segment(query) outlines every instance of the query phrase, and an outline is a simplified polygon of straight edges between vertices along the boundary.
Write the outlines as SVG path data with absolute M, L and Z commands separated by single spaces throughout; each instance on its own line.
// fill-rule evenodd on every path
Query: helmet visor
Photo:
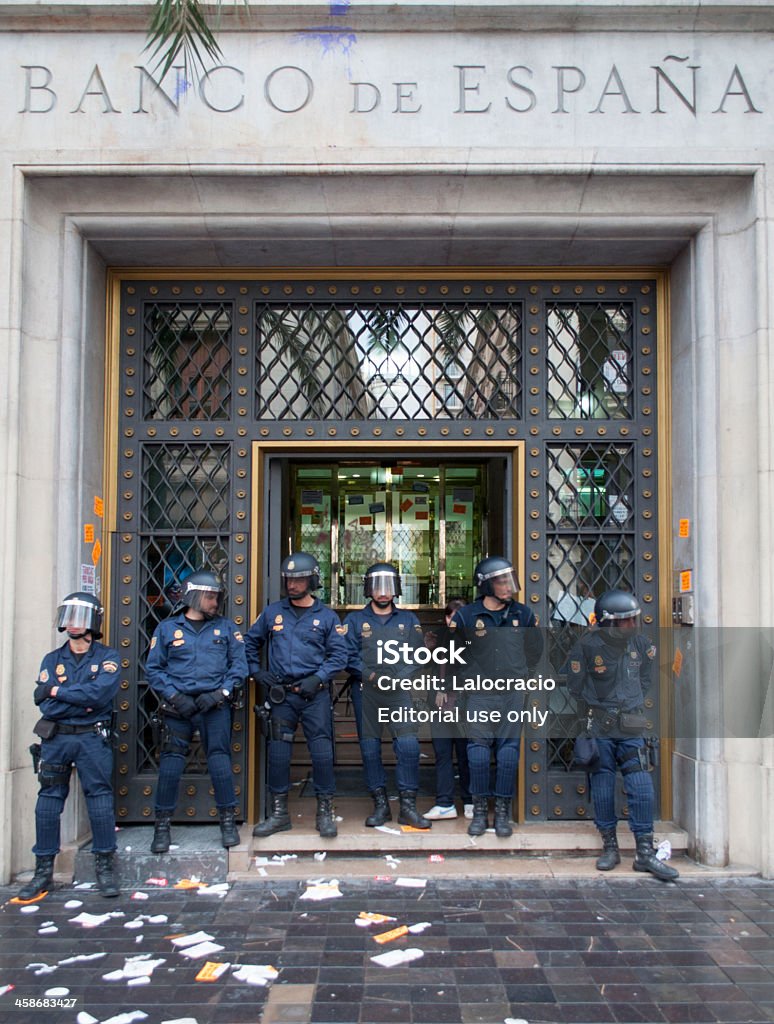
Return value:
M 78 598 L 69 598 L 59 606 L 55 625 L 58 631 L 70 630 L 74 632 L 90 631 L 97 625 L 98 611 L 94 604 Z
M 184 585 L 185 591 L 185 604 L 194 611 L 205 613 L 206 612 L 212 613 L 212 605 L 210 601 L 203 599 L 212 595 L 217 595 L 216 613 L 221 613 L 224 602 L 224 597 L 222 589 L 207 584 L 189 583 Z
M 519 582 L 514 569 L 510 567 L 506 567 L 483 575 L 482 580 L 483 587 L 490 593 L 496 596 L 505 593 L 506 589 L 514 596 L 519 590 Z
M 394 573 L 385 571 L 376 571 L 378 572 L 368 574 L 365 578 L 365 595 L 368 597 L 377 597 L 385 599 L 394 599 L 400 595 L 399 579 Z

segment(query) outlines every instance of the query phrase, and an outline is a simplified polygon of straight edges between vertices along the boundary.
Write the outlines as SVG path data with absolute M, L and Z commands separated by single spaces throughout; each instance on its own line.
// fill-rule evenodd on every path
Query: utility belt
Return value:
M 596 707 L 588 707 L 585 723 L 585 728 L 588 733 L 596 733 L 604 736 L 610 734 L 626 736 L 643 736 L 646 730 L 651 727 L 650 719 L 639 711 L 631 711 L 625 712 L 616 708 L 611 709 Z
M 39 719 L 33 729 L 34 734 L 43 739 L 50 739 L 57 735 L 77 735 L 93 733 L 106 739 L 112 731 L 112 717 L 108 720 L 101 720 L 91 723 L 80 725 L 68 724 L 44 718 Z

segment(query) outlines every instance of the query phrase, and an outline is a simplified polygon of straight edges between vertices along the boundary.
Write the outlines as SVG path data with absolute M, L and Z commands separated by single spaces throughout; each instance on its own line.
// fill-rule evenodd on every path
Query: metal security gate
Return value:
M 247 629 L 255 567 L 250 565 L 250 537 L 262 524 L 253 521 L 251 442 L 288 440 L 323 454 L 332 441 L 369 456 L 369 442 L 411 443 L 420 458 L 427 444 L 524 440 L 526 473 L 514 538 L 526 567 L 525 598 L 552 632 L 550 658 L 560 676 L 569 646 L 583 626 L 593 596 L 614 585 L 634 589 L 643 601 L 645 626 L 658 626 L 657 322 L 661 278 L 554 276 L 497 273 L 484 277 L 454 273 L 392 279 L 268 274 L 243 278 L 115 274 L 112 283 L 113 348 L 108 382 L 111 416 L 108 441 L 111 575 L 109 583 L 110 635 L 122 653 L 117 791 L 120 820 L 143 820 L 151 815 L 156 765 L 151 719 L 156 703 L 144 680 L 144 660 L 155 624 L 172 611 L 184 576 L 205 564 L 223 573 L 229 592 L 228 614 Z M 588 816 L 584 777 L 566 773 L 576 715 L 561 686 L 550 695 L 550 738 L 525 735 L 521 797 L 526 821 Z M 202 752 L 195 746 L 184 778 L 178 817 L 206 821 L 214 811 Z M 242 815 L 247 812 L 245 779 L 255 759 L 247 748 L 247 711 L 236 717 L 232 761 Z

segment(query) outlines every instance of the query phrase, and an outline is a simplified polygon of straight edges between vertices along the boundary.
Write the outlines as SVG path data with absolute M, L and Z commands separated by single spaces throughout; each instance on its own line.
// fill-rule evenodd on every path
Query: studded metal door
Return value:
M 223 573 L 229 592 L 228 614 L 245 629 L 249 586 L 248 539 L 261 524 L 251 522 L 251 439 L 302 441 L 324 452 L 327 440 L 346 440 L 367 454 L 371 439 L 415 444 L 418 457 L 427 441 L 520 439 L 526 441 L 525 531 L 513 538 L 527 560 L 526 600 L 551 629 L 550 659 L 560 678 L 568 647 L 583 628 L 593 596 L 614 585 L 635 590 L 643 601 L 645 626 L 658 626 L 657 405 L 657 313 L 658 279 L 528 276 L 524 273 L 483 277 L 459 274 L 411 279 L 266 277 L 261 279 L 117 276 L 113 367 L 108 385 L 119 412 L 111 428 L 116 444 L 110 601 L 112 639 L 122 650 L 117 803 L 121 820 L 141 820 L 151 815 L 156 765 L 151 719 L 156 702 L 144 681 L 144 659 L 155 624 L 172 611 L 183 576 L 205 565 Z M 549 735 L 525 735 L 525 820 L 589 816 L 584 777 L 566 772 L 577 715 L 562 685 L 549 696 Z M 184 780 L 177 816 L 206 821 L 214 812 L 202 751 L 195 745 Z M 244 710 L 236 717 L 232 758 L 242 813 L 249 765 Z M 649 708 L 658 722 L 657 695 Z

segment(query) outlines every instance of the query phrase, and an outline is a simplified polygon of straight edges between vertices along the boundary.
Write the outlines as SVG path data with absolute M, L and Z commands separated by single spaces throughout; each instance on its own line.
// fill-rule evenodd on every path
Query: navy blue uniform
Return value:
M 164 704 L 164 733 L 155 803 L 157 814 L 170 814 L 176 807 L 180 779 L 185 767 L 194 730 L 198 728 L 214 790 L 216 806 L 221 810 L 234 808 L 236 803 L 232 776 L 230 743 L 232 720 L 230 698 L 235 686 L 243 682 L 248 673 L 243 636 L 229 619 L 219 616 L 212 619 L 194 622 L 181 613 L 159 623 L 154 633 L 146 663 L 146 676 L 149 684 Z M 213 691 L 222 691 L 223 701 L 205 712 L 198 712 L 189 718 L 182 718 L 168 703 L 177 693 L 193 697 Z
M 33 851 L 37 856 L 56 855 L 60 848 L 60 817 L 69 792 L 69 781 L 72 765 L 76 767 L 85 797 L 92 833 L 92 850 L 96 853 L 109 853 L 116 849 L 112 777 L 113 761 L 109 730 L 113 700 L 118 688 L 119 653 L 114 649 L 94 640 L 86 653 L 80 656 L 73 654 L 69 642 L 47 654 L 41 664 L 37 682 L 59 687 L 56 696 L 44 699 L 39 707 L 44 718 L 57 723 L 57 734 L 41 741 L 40 790 L 36 805 L 36 841 Z
M 636 835 L 652 834 L 655 797 L 651 775 L 643 768 L 645 740 L 642 736 L 623 735 L 618 727 L 618 712 L 641 712 L 646 695 L 652 684 L 652 670 L 657 650 L 651 640 L 642 634 L 633 632 L 627 638 L 619 628 L 592 628 L 573 646 L 568 659 L 568 687 L 573 696 L 592 712 L 592 732 L 596 737 L 600 755 L 599 767 L 591 776 L 595 823 L 600 830 L 614 829 L 617 821 L 615 810 L 615 783 L 617 770 L 621 770 L 628 804 L 630 829 Z
M 268 743 L 268 787 L 271 793 L 284 794 L 289 791 L 292 744 L 297 725 L 301 723 L 311 756 L 313 784 L 317 797 L 333 796 L 335 789 L 333 762 L 332 711 L 330 682 L 346 665 L 346 651 L 343 628 L 336 613 L 316 599 L 309 607 L 294 606 L 287 597 L 266 607 L 246 635 L 247 658 L 251 674 L 260 671 L 260 653 L 265 646 L 268 650 L 268 669 L 289 685 L 311 675 L 319 676 L 322 686 L 310 700 L 287 689 L 283 703 L 272 705 L 271 732 Z
M 542 655 L 543 639 L 534 615 L 528 607 L 516 601 L 512 601 L 500 610 L 489 610 L 484 603 L 484 597 L 457 610 L 450 624 L 451 635 L 461 642 L 468 644 L 464 657 L 466 668 L 464 673 L 457 671 L 458 677 L 513 678 L 525 677 Z M 524 691 L 511 690 L 501 691 L 479 689 L 466 692 L 465 711 L 469 739 L 468 748 L 471 795 L 488 797 L 491 791 L 490 776 L 490 761 L 493 748 L 496 761 L 494 796 L 513 800 L 520 747 L 521 729 L 519 725 L 508 723 L 505 716 L 509 712 L 521 712 L 524 702 Z M 474 720 L 477 713 L 498 710 L 503 714 L 500 726 Z
M 415 675 L 416 671 L 403 671 L 399 662 L 393 665 L 377 664 L 377 641 L 396 640 L 399 644 L 406 643 L 412 648 L 424 645 L 418 617 L 412 612 L 392 607 L 387 615 L 376 614 L 370 602 L 362 609 L 349 613 L 345 620 L 347 648 L 347 670 L 355 679 L 352 688 L 352 699 L 363 763 L 366 785 L 370 792 L 385 788 L 386 780 L 381 754 L 381 735 L 385 724 L 391 736 L 396 757 L 396 784 L 399 791 L 417 792 L 419 785 L 419 763 L 420 751 L 416 726 L 408 723 L 379 723 L 379 710 L 407 708 L 411 705 L 410 693 L 399 689 L 382 690 L 377 688 L 376 679 L 381 676 L 400 678 Z

